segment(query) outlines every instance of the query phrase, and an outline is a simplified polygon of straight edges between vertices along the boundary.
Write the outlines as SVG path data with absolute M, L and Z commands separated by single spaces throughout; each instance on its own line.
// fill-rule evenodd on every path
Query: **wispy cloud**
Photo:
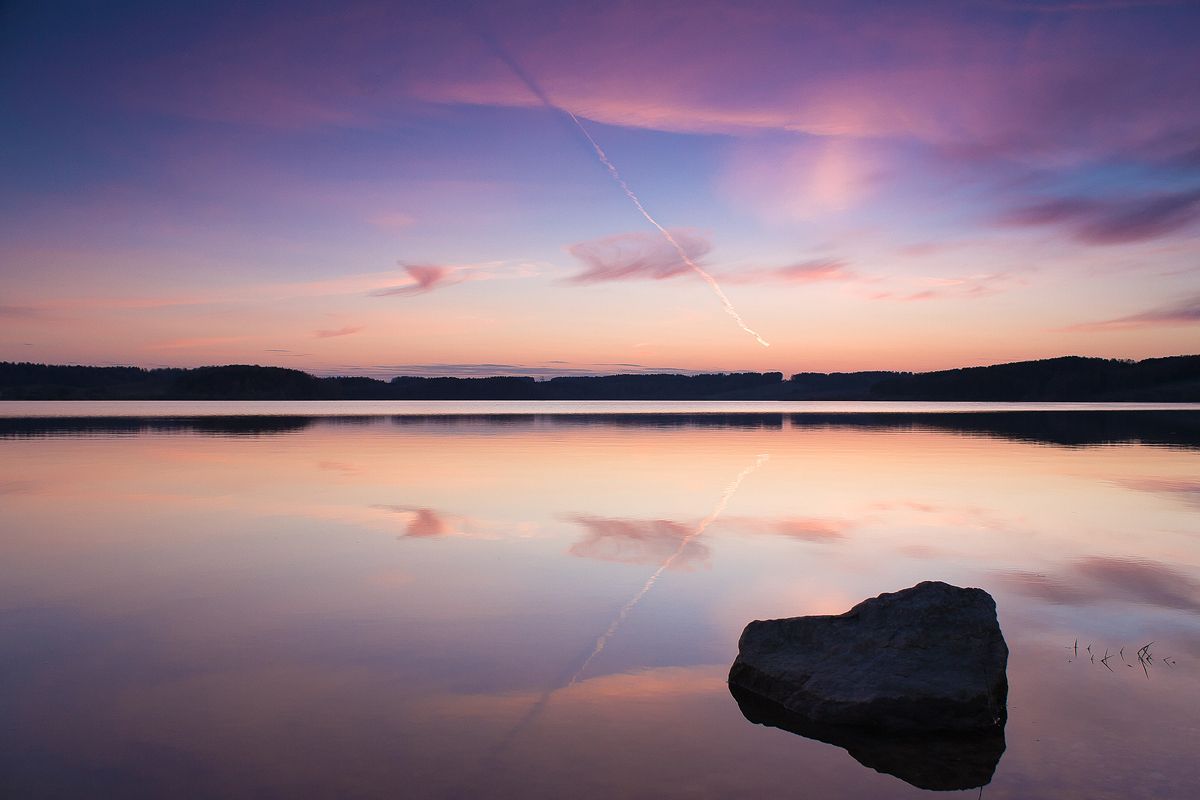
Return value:
M 863 280 L 862 276 L 850 269 L 846 261 L 834 258 L 803 261 L 783 266 L 745 270 L 724 274 L 723 280 L 733 283 L 759 283 L 812 284 L 826 282 L 850 282 Z
M 994 4 L 1000 7 L 1016 10 L 1049 13 L 1098 12 L 1148 8 L 1177 7 L 1182 5 L 1188 0 L 1040 0 L 1002 0 Z
M 923 277 L 916 279 L 915 285 L 901 289 L 880 291 L 871 293 L 872 299 L 908 301 L 920 301 L 959 298 L 972 298 L 995 294 L 1025 282 L 1022 278 L 1011 273 L 994 273 L 955 277 Z
M 852 268 L 847 260 L 835 257 L 823 257 L 777 266 L 757 266 L 723 269 L 718 265 L 706 266 L 723 282 L 737 284 L 773 285 L 802 287 L 820 284 L 838 284 L 853 288 L 872 300 L 911 301 L 976 298 L 998 293 L 1027 282 L 1020 275 L 1009 272 L 985 273 L 961 276 L 913 276 L 863 273 Z M 649 279 L 661 280 L 687 274 L 690 270 L 671 248 L 665 246 L 657 237 L 641 233 L 627 233 L 574 244 L 567 249 L 585 264 L 586 270 L 568 279 L 571 284 L 589 284 L 606 281 Z M 695 260 L 712 252 L 714 247 L 710 239 L 693 231 L 675 233 Z
M 569 278 L 569 282 L 579 284 L 638 279 L 662 280 L 688 274 L 692 269 L 679 258 L 678 253 L 660 238 L 649 233 L 632 232 L 572 244 L 566 250 L 584 264 L 585 270 Z M 761 283 L 808 284 L 831 281 L 853 281 L 861 279 L 842 259 L 824 258 L 802 261 L 782 266 L 720 271 L 715 267 L 709 267 L 723 282 L 747 284 Z M 671 233 L 693 262 L 699 262 L 712 252 L 714 246 L 709 238 L 695 231 L 676 230 Z
M 251 337 L 243 336 L 232 336 L 228 337 L 187 337 L 161 341 L 148 345 L 148 349 L 159 350 L 205 348 L 209 347 L 241 343 L 246 341 Z
M 1093 245 L 1114 245 L 1155 239 L 1182 229 L 1200 220 L 1200 189 L 1185 192 L 1165 193 L 1118 199 L 1100 199 L 1072 197 L 1054 199 L 1014 209 L 1003 215 L 1001 221 L 1007 225 L 1022 226 L 1057 226 L 1063 228 L 1076 240 Z
M 414 223 L 415 219 L 411 215 L 401 212 L 386 212 L 373 215 L 367 221 L 375 227 L 385 230 L 394 231 L 408 227 Z
M 0 305 L 0 318 L 21 319 L 35 319 L 43 316 L 44 312 L 40 308 L 32 306 L 12 305 Z
M 424 264 L 403 264 L 407 281 L 371 290 L 370 295 L 375 297 L 408 296 L 423 294 L 438 289 L 470 281 L 532 277 L 540 274 L 540 270 L 531 263 L 514 263 L 497 261 L 480 264 L 454 265 Z
M 635 232 L 615 235 L 569 245 L 567 251 L 585 265 L 584 271 L 569 278 L 570 282 L 581 284 L 630 279 L 646 279 L 661 280 L 692 273 L 692 269 L 662 236 L 647 232 Z M 711 251 L 712 245 L 708 239 L 691 230 L 673 229 L 670 234 L 691 260 L 698 264 Z
M 322 329 L 314 332 L 315 338 L 332 338 L 353 335 L 365 329 L 360 326 L 351 327 L 351 326 L 334 329 Z
M 425 293 L 441 286 L 452 285 L 461 281 L 454 278 L 457 269 L 449 266 L 429 265 L 402 265 L 411 280 L 407 283 L 395 285 L 373 290 L 370 294 L 375 297 L 413 295 Z
M 1124 329 L 1129 328 L 1200 324 L 1200 293 L 1185 298 L 1177 302 L 1168 304 L 1133 314 L 1111 319 L 1074 325 L 1061 329 L 1066 331 L 1077 332 Z

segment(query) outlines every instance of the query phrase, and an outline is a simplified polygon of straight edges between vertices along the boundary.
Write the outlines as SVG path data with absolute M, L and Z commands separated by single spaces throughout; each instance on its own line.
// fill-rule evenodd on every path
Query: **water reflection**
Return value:
M 856 416 L 680 419 L 528 416 L 423 419 L 119 420 L 0 420 L 0 794 L 15 796 L 447 797 L 788 796 L 797 793 L 840 798 L 920 797 L 922 790 L 867 769 L 827 744 L 746 723 L 723 681 L 745 620 L 841 612 L 861 598 L 930 577 L 985 588 L 997 598 L 1011 650 L 1007 749 L 985 793 L 989 798 L 1068 795 L 1190 797 L 1200 778 L 1193 751 L 1200 708 L 1200 510 L 1187 499 L 1200 469 L 1197 414 L 1107 423 L 1092 411 L 1085 422 L 1018 423 L 944 414 L 938 421 Z M 1150 641 L 1179 664 L 1149 672 L 1066 663 L 1064 647 L 1074 640 L 1138 647 Z M 772 454 L 721 503 L 723 489 L 767 452 Z
M 1181 571 L 1165 564 L 1142 559 L 1091 557 L 1074 562 L 1056 574 L 1011 571 L 998 576 L 1016 590 L 1052 603 L 1077 605 L 1115 602 L 1129 602 L 1163 608 L 1200 612 L 1200 581 Z
M 228 435 L 262 435 L 297 431 L 313 425 L 340 427 L 392 426 L 457 433 L 464 430 L 525 431 L 547 428 L 619 428 L 780 430 L 785 429 L 843 429 L 898 432 L 932 430 L 1067 446 L 1133 443 L 1200 448 L 1200 411 L 1097 411 L 1052 411 L 868 413 L 687 413 L 441 414 L 373 416 L 315 416 L 75 417 L 0 417 L 0 438 L 153 432 Z
M 403 521 L 404 529 L 402 536 L 413 538 L 434 538 L 467 535 L 467 527 L 475 527 L 472 521 L 459 515 L 451 515 L 430 508 L 383 505 L 375 508 L 399 515 Z
M 0 438 L 16 438 L 54 436 L 75 436 L 156 433 L 196 433 L 223 436 L 259 436 L 300 431 L 319 422 L 332 425 L 346 424 L 346 418 L 319 418 L 315 417 L 263 415 L 230 417 L 203 416 L 191 417 L 50 417 L 38 418 L 0 417 Z M 362 424 L 372 424 L 371 419 L 364 419 Z
M 944 735 L 889 735 L 856 728 L 817 724 L 737 686 L 730 685 L 729 690 L 743 715 L 751 723 L 777 728 L 797 735 L 843 748 L 859 763 L 878 772 L 894 776 L 917 788 L 937 791 L 972 790 L 989 784 L 1005 750 L 1004 723 L 985 733 Z
M 574 520 L 587 531 L 585 538 L 572 545 L 568 551 L 571 555 L 605 561 L 633 564 L 657 564 L 672 557 L 672 569 L 690 569 L 707 562 L 712 552 L 702 543 L 694 540 L 686 524 L 664 520 L 629 520 L 582 516 L 575 516 Z
M 1182 503 L 1194 508 L 1200 509 L 1200 480 L 1147 477 L 1145 478 L 1119 480 L 1118 484 L 1134 490 L 1148 492 L 1177 500 Z

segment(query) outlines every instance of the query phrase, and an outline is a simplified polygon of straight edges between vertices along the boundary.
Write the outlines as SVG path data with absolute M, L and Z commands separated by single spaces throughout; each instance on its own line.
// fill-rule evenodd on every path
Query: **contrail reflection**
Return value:
M 677 549 L 667 557 L 641 588 L 621 609 L 606 630 L 597 640 L 594 648 L 567 683 L 568 687 L 576 683 L 593 659 L 601 653 L 609 641 L 629 614 L 653 587 L 659 578 L 680 556 L 690 542 L 700 535 L 723 513 L 729 502 L 745 478 L 758 469 L 769 459 L 769 454 L 760 454 L 753 465 L 745 467 L 726 488 L 712 512 L 697 525 L 694 529 L 681 539 Z
M 597 640 L 592 650 L 570 677 L 546 690 L 508 733 L 496 746 L 482 763 L 480 768 L 485 769 L 499 757 L 520 733 L 538 717 L 554 693 L 576 683 L 593 660 L 598 656 L 626 618 L 653 587 L 663 573 L 680 557 L 689 543 L 702 534 L 721 515 L 744 480 L 769 460 L 769 454 L 759 454 L 753 464 L 746 467 L 726 486 L 712 512 L 682 538 L 676 550 L 666 558 L 632 598 L 624 605 L 610 624 Z

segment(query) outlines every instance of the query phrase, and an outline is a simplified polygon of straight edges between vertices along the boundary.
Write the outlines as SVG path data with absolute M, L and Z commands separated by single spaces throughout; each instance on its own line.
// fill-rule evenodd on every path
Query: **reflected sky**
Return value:
M 278 429 L 209 425 L 7 429 L 0 443 L 0 750 L 0 787 L 10 794 L 160 796 L 524 796 L 747 796 L 904 797 L 924 794 L 896 778 L 865 768 L 839 748 L 746 722 L 723 682 L 742 628 L 749 620 L 843 611 L 864 598 L 931 579 L 982 587 L 994 594 L 1011 655 L 1007 747 L 985 796 L 1189 796 L 1200 775 L 1192 757 L 1200 709 L 1200 513 L 1193 499 L 1200 451 L 1098 419 L 1094 444 L 1055 444 L 1052 437 L 989 435 L 984 419 L 960 426 L 836 423 L 630 425 L 621 419 L 404 420 L 382 417 L 345 422 L 310 417 Z M 1071 654 L 1075 641 L 1098 650 L 1153 646 L 1175 663 L 1110 671 Z M 1150 432 L 1196 428 L 1195 418 L 1146 422 Z

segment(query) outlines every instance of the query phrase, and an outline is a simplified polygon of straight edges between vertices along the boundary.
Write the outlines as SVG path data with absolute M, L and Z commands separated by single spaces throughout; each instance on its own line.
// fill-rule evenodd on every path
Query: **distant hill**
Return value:
M 642 374 L 536 379 L 529 377 L 439 378 L 400 376 L 387 381 L 361 377 L 318 377 L 298 370 L 244 365 L 157 369 L 52 365 L 0 362 L 0 400 L 650 400 L 913 400 L 936 401 L 1101 401 L 1200 402 L 1200 356 L 1177 356 L 1136 361 L 1073 357 L 921 373 L 884 372 L 798 373 L 785 380 L 781 372 L 753 372 L 692 375 Z
M 1093 358 L 1071 357 L 893 376 L 874 384 L 869 391 L 873 399 L 891 400 L 984 401 L 1107 401 L 1200 402 L 1200 356 L 1177 356 L 1133 361 Z

